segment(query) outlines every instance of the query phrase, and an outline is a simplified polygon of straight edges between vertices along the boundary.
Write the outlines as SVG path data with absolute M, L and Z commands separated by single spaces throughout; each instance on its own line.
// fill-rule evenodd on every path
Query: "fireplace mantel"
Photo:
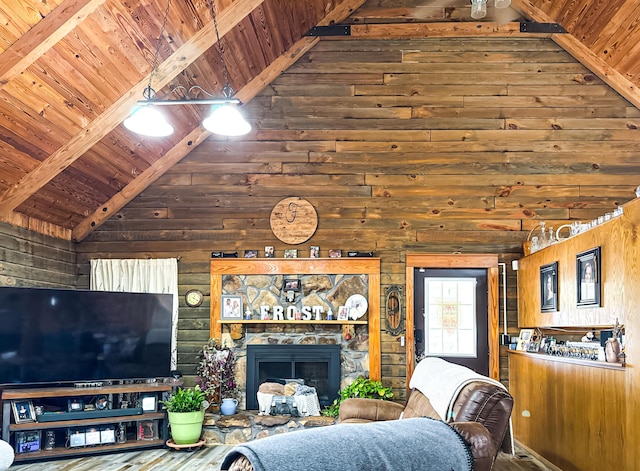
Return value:
M 211 259 L 210 268 L 210 286 L 211 290 L 210 317 L 210 338 L 221 338 L 222 332 L 222 323 L 220 319 L 220 303 L 222 292 L 222 279 L 224 275 L 360 275 L 368 275 L 369 282 L 368 289 L 368 323 L 369 345 L 369 375 L 372 380 L 381 380 L 381 344 L 380 321 L 380 258 L 321 258 L 313 259 L 301 258 L 295 259 L 253 258 L 249 259 L 231 258 L 223 258 Z M 285 320 L 277 322 L 288 323 L 302 322 Z

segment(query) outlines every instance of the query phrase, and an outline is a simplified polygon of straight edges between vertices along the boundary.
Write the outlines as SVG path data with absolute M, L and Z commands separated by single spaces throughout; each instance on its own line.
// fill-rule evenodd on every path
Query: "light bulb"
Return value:
M 209 131 L 216 134 L 228 136 L 239 136 L 247 134 L 251 131 L 251 126 L 242 116 L 238 109 L 233 105 L 227 103 L 215 108 L 209 117 L 203 121 L 203 126 Z
M 152 106 L 144 105 L 134 109 L 132 113 L 123 123 L 126 128 L 136 133 L 147 136 L 154 137 L 162 137 L 170 135 L 174 132 L 174 128 L 167 122 L 162 113 Z

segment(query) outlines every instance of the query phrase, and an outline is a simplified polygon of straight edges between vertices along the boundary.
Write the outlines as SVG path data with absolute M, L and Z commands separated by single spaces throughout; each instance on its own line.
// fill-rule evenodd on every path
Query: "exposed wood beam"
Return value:
M 175 146 L 149 167 L 106 203 L 99 208 L 89 217 L 85 219 L 72 230 L 72 239 L 78 241 L 87 236 L 93 229 L 101 224 L 118 211 L 166 172 L 170 168 L 177 163 L 208 137 L 210 133 L 199 126 Z
M 81 241 L 92 231 L 111 217 L 143 191 L 169 169 L 187 155 L 208 137 L 210 134 L 199 126 L 184 139 L 111 199 L 73 229 L 72 240 Z M 303 37 L 234 95 L 246 104 L 285 70 L 292 65 L 318 42 L 319 38 Z M 325 16 L 317 25 L 325 25 L 335 22 L 342 21 L 365 1 L 363 0 L 345 2 Z
M 24 34 L 0 55 L 0 86 L 3 86 L 30 66 L 65 36 L 99 7 L 106 0 L 66 0 L 32 28 Z
M 476 37 L 550 37 L 550 34 L 530 33 L 520 33 L 520 22 L 503 23 L 489 22 L 480 22 L 476 23 L 466 22 L 442 22 L 440 23 L 407 23 L 351 25 L 351 36 L 323 36 L 322 40 L 341 39 L 404 39 L 429 38 Z
M 0 196 L 0 215 L 5 216 L 45 185 L 84 154 L 90 148 L 122 122 L 128 115 L 148 83 L 148 76 L 141 80 L 103 113 L 61 147 L 15 185 Z M 216 43 L 216 35 L 213 22 L 209 22 L 188 41 L 175 51 L 169 58 L 159 65 L 154 76 L 156 88 L 162 88 Z M 219 14 L 217 24 L 221 38 L 265 0 L 238 0 Z
M 609 65 L 590 49 L 589 49 L 571 34 L 552 34 L 550 38 L 601 79 L 624 97 L 638 108 L 640 108 L 640 89 L 632 82 Z M 513 7 L 523 15 L 539 22 L 547 22 L 552 23 L 556 21 L 538 8 L 533 5 L 529 0 L 513 0 Z
M 317 26 L 325 26 L 330 25 L 335 23 L 339 23 L 343 21 L 354 12 L 364 4 L 366 0 L 346 0 L 339 5 L 328 13 L 322 20 L 318 22 Z

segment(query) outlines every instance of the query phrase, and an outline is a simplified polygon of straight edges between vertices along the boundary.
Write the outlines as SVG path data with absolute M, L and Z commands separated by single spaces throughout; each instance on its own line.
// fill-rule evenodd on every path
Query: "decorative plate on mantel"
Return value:
M 317 228 L 318 222 L 317 212 L 311 203 L 306 200 L 299 197 L 290 197 L 282 200 L 276 204 L 272 210 L 270 218 L 270 224 L 273 234 L 281 241 L 288 244 L 295 245 L 303 243 L 310 239 L 314 234 Z
M 354 320 L 361 318 L 366 312 L 368 307 L 368 303 L 366 299 L 363 295 L 359 294 L 354 294 L 348 298 L 346 302 L 346 306 L 349 310 L 349 316 Z

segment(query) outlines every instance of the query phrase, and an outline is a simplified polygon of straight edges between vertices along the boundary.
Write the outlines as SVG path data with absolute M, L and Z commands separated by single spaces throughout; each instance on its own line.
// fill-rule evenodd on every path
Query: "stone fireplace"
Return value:
M 352 339 L 347 340 L 343 337 L 341 325 L 302 325 L 290 324 L 247 325 L 244 338 L 235 340 L 234 350 L 237 358 L 236 375 L 238 386 L 242 393 L 240 404 L 243 408 L 250 410 L 258 410 L 256 394 L 260 381 L 260 377 L 251 384 L 249 370 L 256 367 L 251 365 L 255 360 L 249 358 L 249 347 L 256 346 L 261 348 L 261 354 L 264 360 L 279 363 L 281 347 L 322 347 L 332 347 L 333 353 L 338 355 L 338 384 L 332 381 L 327 383 L 329 399 L 337 397 L 338 391 L 360 376 L 369 376 L 368 330 L 366 325 L 354 326 Z M 313 374 L 309 379 L 318 382 L 317 374 Z M 327 374 L 333 374 L 334 370 L 330 372 L 327 364 Z M 315 384 L 305 383 L 316 388 Z M 319 400 L 322 392 L 318 390 Z M 321 406 L 326 406 L 321 399 Z M 324 390 L 324 384 L 319 384 Z M 284 368 L 284 364 L 277 367 Z
M 267 381 L 293 379 L 304 379 L 304 384 L 315 388 L 321 407 L 329 406 L 337 397 L 337 393 L 340 388 L 340 345 L 297 345 L 281 344 L 279 345 L 247 345 L 246 374 L 246 409 L 251 410 L 258 409 L 257 394 L 259 385 Z
M 329 393 L 319 392 L 327 397 L 327 401 L 359 376 L 380 380 L 379 259 L 362 257 L 348 258 L 306 259 L 211 259 L 211 302 L 210 336 L 233 346 L 237 361 L 235 370 L 238 387 L 241 392 L 239 408 L 254 410 L 258 407 L 256 395 L 260 374 L 248 371 L 255 366 L 248 365 L 248 346 L 333 346 L 339 353 L 339 378 L 336 386 L 335 380 L 323 379 L 318 386 L 329 389 Z M 226 294 L 240 297 L 243 317 L 237 321 L 222 317 L 222 298 Z M 358 317 L 338 318 L 347 302 L 355 294 L 368 300 L 368 309 Z M 309 381 L 318 381 L 318 371 L 307 374 Z M 295 373 L 296 361 L 287 368 Z M 272 355 L 267 348 L 266 358 Z M 257 381 L 250 377 L 257 374 Z M 322 366 L 328 371 L 330 366 Z

